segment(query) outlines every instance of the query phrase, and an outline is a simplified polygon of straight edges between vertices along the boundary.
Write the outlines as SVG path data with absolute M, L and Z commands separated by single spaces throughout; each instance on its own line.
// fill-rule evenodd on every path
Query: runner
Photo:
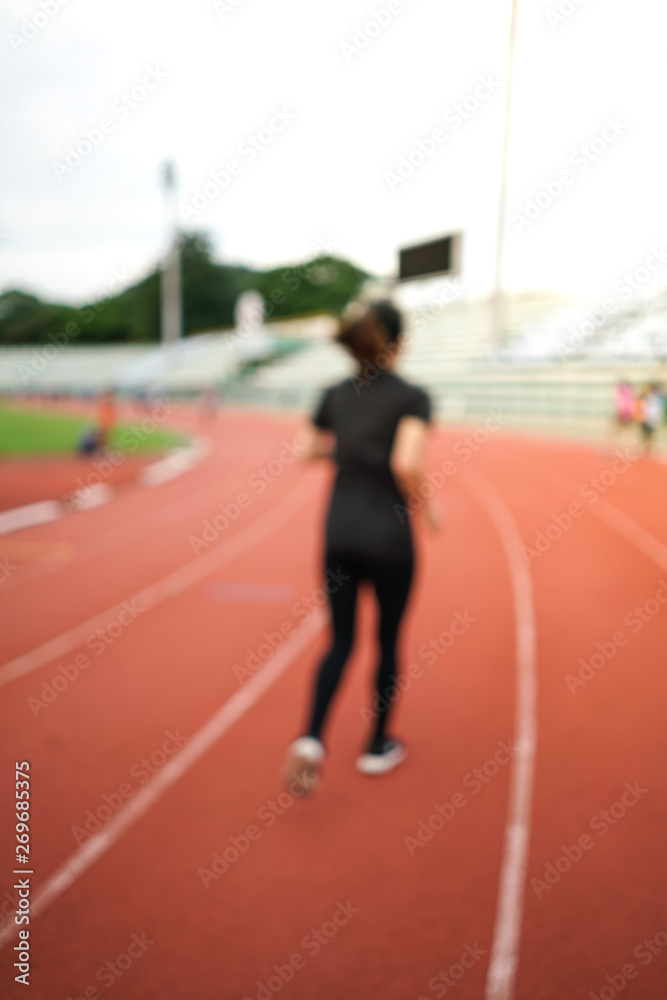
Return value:
M 332 458 L 338 470 L 329 505 L 325 536 L 325 566 L 333 630 L 332 643 L 317 671 L 307 727 L 290 747 L 282 776 L 288 784 L 296 779 L 308 789 L 316 786 L 326 751 L 321 736 L 328 712 L 353 646 L 358 588 L 364 580 L 372 583 L 379 606 L 379 661 L 376 674 L 375 729 L 365 751 L 357 760 L 358 771 L 371 775 L 385 774 L 406 758 L 405 746 L 387 734 L 389 712 L 397 691 L 396 642 L 413 581 L 414 553 L 411 526 L 405 508 L 406 495 L 420 490 L 424 481 L 423 454 L 432 407 L 425 391 L 404 381 L 393 369 L 401 347 L 402 321 L 400 313 L 389 303 L 380 301 L 341 326 L 336 339 L 356 358 L 358 374 L 326 390 L 317 406 L 304 448 L 305 459 Z M 428 500 L 422 507 L 431 528 L 439 527 L 438 510 Z
M 208 384 L 201 392 L 198 401 L 199 422 L 205 426 L 217 417 L 218 411 L 219 397 L 217 388 L 212 384 Z
M 648 384 L 641 393 L 637 403 L 637 409 L 636 418 L 641 430 L 644 446 L 644 457 L 650 457 L 656 433 L 661 427 L 664 421 L 664 400 L 660 384 Z
M 98 405 L 98 449 L 100 450 L 109 446 L 111 435 L 116 423 L 116 408 L 113 390 L 108 389 L 101 394 Z
M 616 430 L 621 436 L 625 430 L 632 427 L 634 421 L 637 402 L 631 384 L 626 380 L 620 380 L 615 387 L 615 404 Z

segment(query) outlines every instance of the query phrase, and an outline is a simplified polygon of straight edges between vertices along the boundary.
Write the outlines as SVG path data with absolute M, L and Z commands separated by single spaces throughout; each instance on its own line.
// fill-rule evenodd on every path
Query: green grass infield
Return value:
M 81 416 L 0 406 L 0 456 L 6 457 L 37 456 L 70 456 L 77 454 L 77 447 L 85 431 L 95 426 L 95 416 Z M 161 429 L 155 421 L 147 415 L 132 423 L 119 423 L 112 432 L 109 446 L 124 454 L 159 453 L 173 447 L 187 443 L 187 439 L 184 435 Z

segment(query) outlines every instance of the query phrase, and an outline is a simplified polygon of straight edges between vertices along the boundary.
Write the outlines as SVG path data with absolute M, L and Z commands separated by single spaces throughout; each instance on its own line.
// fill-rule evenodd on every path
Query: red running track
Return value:
M 277 776 L 286 746 L 300 729 L 314 663 L 324 647 L 327 630 L 318 605 L 320 533 L 329 471 L 291 462 L 292 419 L 230 412 L 211 425 L 216 448 L 191 474 L 152 490 L 126 489 L 113 504 L 2 539 L 12 570 L 2 581 L 1 745 L 0 994 L 26 996 L 13 968 L 14 761 L 31 762 L 31 852 L 30 993 L 33 1000 L 118 996 L 124 1000 L 282 998 L 415 1000 L 436 997 L 576 1000 L 667 997 L 667 866 L 664 859 L 665 801 L 664 651 L 667 638 L 667 528 L 663 511 L 667 469 L 657 463 L 622 461 L 598 449 L 492 434 L 472 452 L 458 429 L 437 431 L 430 466 L 457 465 L 438 494 L 448 513 L 443 532 L 426 538 L 417 522 L 421 571 L 403 637 L 403 665 L 414 674 L 396 712 L 395 727 L 411 749 L 407 763 L 385 779 L 364 779 L 352 766 L 365 737 L 372 667 L 372 603 L 363 600 L 360 647 L 349 667 L 328 731 L 329 758 L 319 794 L 307 800 L 282 792 Z M 235 518 L 194 555 L 193 538 L 242 493 L 249 499 Z M 526 738 L 530 677 L 537 681 L 534 774 Z M 519 780 L 528 839 L 509 824 Z M 499 917 L 499 895 L 512 872 L 515 880 Z M 507 946 L 508 918 L 519 933 L 516 951 Z

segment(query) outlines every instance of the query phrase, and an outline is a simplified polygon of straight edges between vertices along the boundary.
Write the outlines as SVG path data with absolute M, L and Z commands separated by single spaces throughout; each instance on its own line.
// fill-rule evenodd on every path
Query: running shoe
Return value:
M 404 761 L 407 755 L 405 747 L 396 739 L 386 738 L 377 744 L 373 744 L 365 753 L 357 758 L 356 767 L 359 772 L 366 775 L 381 775 L 387 773 Z
M 309 736 L 303 736 L 294 741 L 289 748 L 282 772 L 282 778 L 285 785 L 289 788 L 295 785 L 302 790 L 299 794 L 306 794 L 313 791 L 319 783 L 321 771 L 321 766 L 325 756 L 325 750 L 323 744 L 316 738 Z

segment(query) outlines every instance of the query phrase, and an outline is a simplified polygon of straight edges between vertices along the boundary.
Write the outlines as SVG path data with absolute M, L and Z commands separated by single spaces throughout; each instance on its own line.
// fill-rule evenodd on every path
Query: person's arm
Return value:
M 331 457 L 333 453 L 335 444 L 335 437 L 333 431 L 334 421 L 332 413 L 332 388 L 324 391 L 310 422 L 302 429 L 297 446 L 302 461 L 311 461 Z
M 310 423 L 302 432 L 298 445 L 298 449 L 300 456 L 303 461 L 311 461 L 331 457 L 334 446 L 334 441 L 331 433 L 321 429 Z
M 416 494 L 424 500 L 424 512 L 429 528 L 436 529 L 441 525 L 440 509 L 423 495 L 422 486 L 426 483 L 424 455 L 429 426 L 423 419 L 407 415 L 399 422 L 390 459 L 390 467 L 400 489 L 408 498 L 410 494 Z

